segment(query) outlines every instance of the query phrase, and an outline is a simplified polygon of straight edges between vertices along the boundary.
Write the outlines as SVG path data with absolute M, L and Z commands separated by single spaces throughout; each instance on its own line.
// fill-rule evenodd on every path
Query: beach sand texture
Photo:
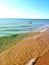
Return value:
M 37 59 L 37 60 L 37 62 L 43 62 L 41 61 L 43 60 L 39 61 L 37 58 L 39 58 L 39 60 L 40 60 L 40 56 L 41 57 L 44 58 L 42 57 L 49 49 L 49 33 L 47 32 L 43 33 L 45 32 L 42 33 L 42 32 L 38 34 L 33 36 L 28 37 L 23 40 L 17 44 L 17 45 L 10 49 L 6 51 L 1 54 L 0 55 L 0 65 L 25 65 L 33 58 Z M 36 65 L 36 63 L 34 64 Z M 49 53 L 48 52 L 48 54 L 49 54 Z M 42 65 L 43 64 L 41 64 L 41 65 Z M 37 64 L 37 65 L 38 65 L 38 64 Z M 40 65 L 40 64 L 39 64 L 39 65 Z
M 49 51 L 46 51 L 48 52 L 43 55 L 44 56 L 39 57 L 39 58 L 34 65 L 49 65 Z

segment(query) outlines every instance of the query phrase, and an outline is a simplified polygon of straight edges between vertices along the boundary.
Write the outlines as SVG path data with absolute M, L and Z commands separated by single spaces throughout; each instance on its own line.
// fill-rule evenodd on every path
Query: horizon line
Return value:
M 15 17 L 15 19 L 49 19 L 49 18 L 17 18 Z M 9 16 L 8 18 L 10 19 Z M 12 17 L 13 18 L 14 20 L 14 17 Z M 1 19 L 1 18 L 0 17 L 0 19 Z M 4 19 L 5 19 L 5 18 L 4 17 Z M 7 19 L 7 18 L 6 17 L 6 19 Z

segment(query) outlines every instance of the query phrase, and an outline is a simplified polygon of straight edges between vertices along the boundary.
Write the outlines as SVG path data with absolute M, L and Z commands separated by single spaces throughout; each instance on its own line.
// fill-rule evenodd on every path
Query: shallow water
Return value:
M 17 34 L 24 33 L 37 30 L 42 27 L 48 25 L 49 25 L 49 19 L 32 19 L 32 23 L 30 24 L 31 19 L 23 19 L 11 18 L 0 18 L 0 37 L 3 36 L 12 35 L 13 34 Z

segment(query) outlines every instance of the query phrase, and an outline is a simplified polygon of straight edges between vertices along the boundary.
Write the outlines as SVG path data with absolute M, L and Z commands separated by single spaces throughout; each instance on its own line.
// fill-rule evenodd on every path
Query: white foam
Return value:
M 44 28 L 40 29 L 40 32 L 45 32 L 49 31 L 49 26 L 45 26 Z
M 44 29 L 39 31 L 42 32 L 43 32 L 47 30 L 47 28 Z

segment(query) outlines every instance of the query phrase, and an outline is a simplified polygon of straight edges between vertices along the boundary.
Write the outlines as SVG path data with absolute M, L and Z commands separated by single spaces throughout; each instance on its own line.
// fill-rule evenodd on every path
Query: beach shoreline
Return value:
M 49 49 L 49 45 L 48 42 L 49 42 L 49 40 L 46 39 L 49 39 L 49 32 L 48 31 L 49 31 L 49 26 L 48 27 L 46 27 L 46 29 L 44 28 L 44 29 L 42 29 L 40 31 L 37 31 L 34 34 L 33 32 L 29 33 L 29 36 L 24 37 L 24 39 L 23 40 L 20 40 L 20 42 L 11 48 L 7 49 L 6 51 L 0 54 L 0 60 L 1 60 L 1 62 L 0 63 L 3 63 L 3 65 L 8 65 L 8 62 L 6 62 L 7 64 L 4 63 L 3 60 L 5 60 L 5 61 L 9 59 L 9 60 L 11 60 L 11 62 L 9 61 L 11 65 L 11 62 L 13 62 L 19 65 L 21 64 L 21 65 L 24 65 L 23 62 L 26 63 L 27 65 L 32 64 L 32 62 L 34 63 L 34 62 L 36 62 L 36 59 L 40 56 L 46 53 L 48 50 Z M 34 48 L 34 52 L 32 57 L 32 52 Z M 15 59 L 16 56 L 18 57 L 19 60 Z M 15 56 L 14 58 L 13 55 L 11 55 L 11 52 L 12 54 L 15 54 L 14 56 Z M 8 56 L 13 56 L 11 57 L 10 58 L 8 57 L 8 58 L 6 58 Z M 24 58 L 22 62 L 21 59 Z M 44 43 L 44 46 L 43 46 L 43 43 Z M 17 53 L 19 56 L 17 56 Z M 21 37 L 19 37 L 20 39 Z M 19 50 L 18 52 L 17 50 Z M 25 54 L 27 54 L 27 56 Z M 21 58 L 21 56 L 23 57 Z M 12 60 L 12 58 L 14 59 Z M 3 59 L 2 61 L 1 59 Z M 26 61 L 25 59 L 27 59 Z M 29 60 L 31 60 L 30 62 Z M 29 62 L 29 64 L 27 62 Z M 23 53 L 24 53 L 24 56 Z M 30 54 L 31 54 L 31 57 Z M 22 37 L 23 38 L 23 36 Z M 46 40 L 44 41 L 44 40 Z M 42 44 L 41 43 L 42 42 Z M 45 42 L 47 42 L 45 43 Z M 30 44 L 32 44 L 30 45 Z M 20 52 L 20 51 L 22 51 Z M 26 51 L 28 51 L 26 52 Z M 8 54 L 10 54 L 8 55 Z M 34 55 L 34 54 L 36 54 Z M 29 57 L 27 58 L 27 57 Z M 31 58 L 33 58 L 31 59 Z M 33 59 L 35 59 L 33 60 Z M 45 30 L 44 29 L 45 29 Z M 43 30 L 44 30 L 44 31 Z M 42 32 L 41 32 L 42 31 Z M 31 33 L 32 33 L 32 34 Z M 25 36 L 25 35 L 24 36 Z M 33 43 L 32 42 L 33 42 Z M 18 48 L 18 49 L 17 49 Z M 6 56 L 6 57 L 5 56 Z M 25 56 L 26 56 L 26 57 Z M 20 58 L 19 57 L 20 57 Z M 11 59 L 10 59 L 11 58 Z M 18 63 L 19 63 L 19 64 Z M 22 63 L 22 64 L 21 64 Z

